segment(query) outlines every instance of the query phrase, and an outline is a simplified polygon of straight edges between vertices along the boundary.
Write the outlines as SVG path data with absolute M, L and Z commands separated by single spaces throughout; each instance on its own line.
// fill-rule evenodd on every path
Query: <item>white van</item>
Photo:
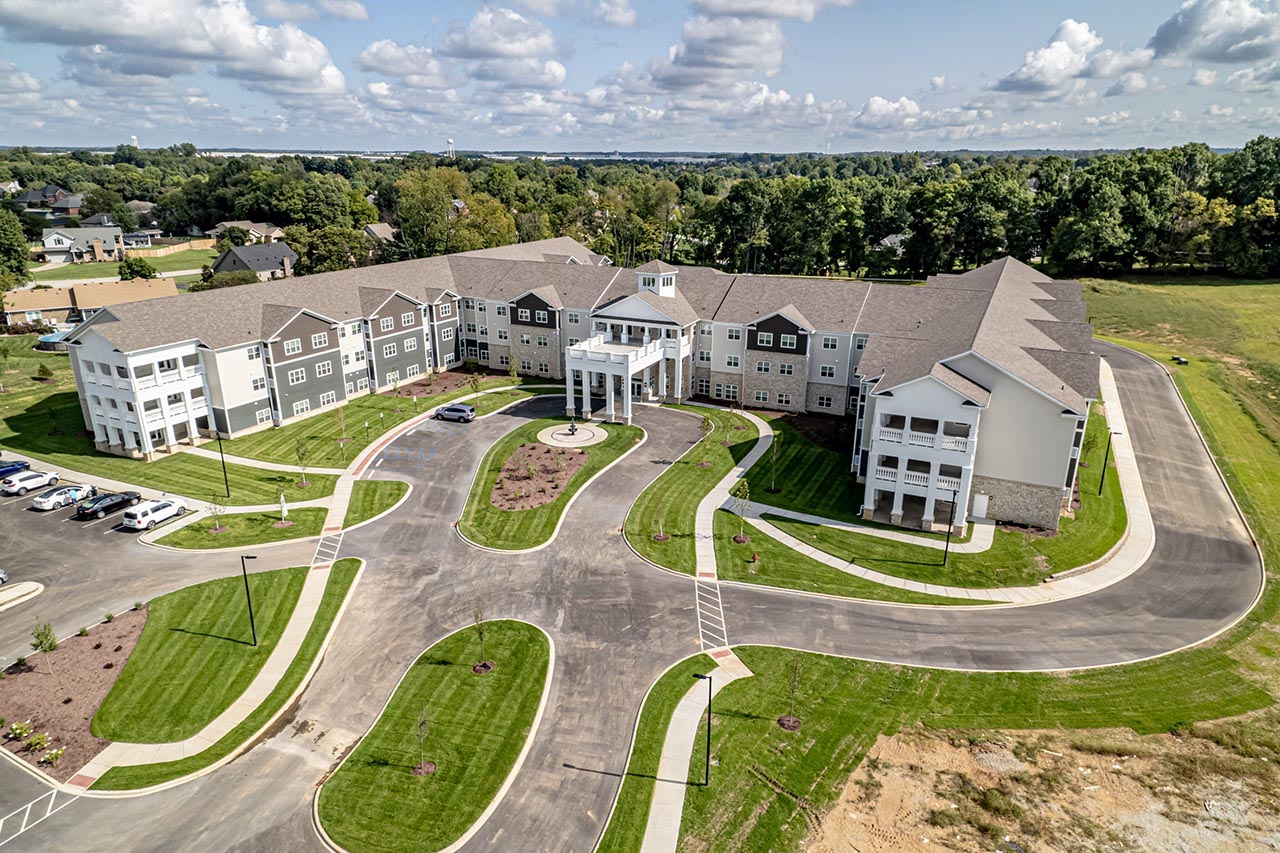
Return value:
M 166 520 L 185 514 L 187 507 L 182 500 L 173 498 L 145 501 L 127 510 L 123 516 L 123 526 L 135 529 L 149 529 Z

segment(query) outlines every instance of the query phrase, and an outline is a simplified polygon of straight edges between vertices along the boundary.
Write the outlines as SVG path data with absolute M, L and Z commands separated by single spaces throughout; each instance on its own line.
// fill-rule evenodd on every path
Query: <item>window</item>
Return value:
M 714 387 L 714 392 L 713 397 L 717 399 L 723 398 L 723 383 L 716 383 Z
M 521 334 L 519 337 L 519 343 L 523 345 L 531 345 L 531 336 L 528 334 Z
M 710 394 L 710 380 L 706 379 L 697 379 L 697 393 L 700 395 L 706 396 Z
M 537 335 L 537 346 L 542 347 L 548 347 L 548 335 Z
M 310 411 L 310 399 L 305 399 L 300 401 L 293 403 L 292 408 L 293 415 L 296 416 Z
M 767 361 L 756 361 L 756 373 L 766 374 L 770 373 L 771 363 Z
M 390 343 L 383 346 L 383 354 L 384 358 L 390 358 L 396 356 L 397 352 L 397 345 L 394 343 Z
M 740 358 L 736 355 L 726 355 L 726 366 L 730 368 L 738 368 L 740 365 Z
M 346 382 L 345 385 L 345 390 L 348 397 L 354 396 L 355 391 L 355 386 L 353 382 Z
M 354 361 L 358 364 L 363 363 L 366 359 L 366 354 L 364 350 L 357 350 L 354 354 Z
M 548 321 L 548 315 L 546 310 L 537 310 L 535 313 L 535 322 L 541 324 L 546 324 Z
M 580 343 L 580 339 L 572 337 L 568 338 L 568 346 L 572 347 Z
M 731 401 L 735 401 L 738 400 L 738 386 L 735 384 L 726 384 L 724 387 L 724 398 Z
M 579 324 L 581 321 L 580 313 L 571 311 L 567 313 L 567 322 L 571 324 Z
M 339 327 L 339 338 L 342 339 L 347 337 L 348 331 L 347 326 L 343 325 Z
M 446 353 L 444 357 L 443 365 L 448 366 L 454 364 L 456 361 L 456 356 L 452 353 Z
M 357 391 L 363 390 L 367 390 L 369 386 L 369 382 L 368 377 L 363 376 L 356 379 L 356 387 Z
M 319 398 L 319 402 L 321 406 L 326 406 L 333 405 L 336 401 L 336 391 L 328 391 L 321 394 Z
M 817 407 L 820 408 L 828 409 L 832 408 L 833 402 L 833 398 L 828 395 L 821 395 L 817 397 Z
M 862 337 L 858 337 L 855 342 L 855 348 L 860 351 L 864 349 L 866 342 L 866 338 Z
M 409 366 L 406 370 L 406 377 L 415 377 L 421 374 L 421 367 L 416 364 Z
M 265 377 L 256 377 L 252 379 L 252 391 L 260 391 L 265 390 L 267 383 Z
M 769 332 L 757 332 L 757 345 L 761 347 L 768 347 L 773 345 L 773 333 Z
M 549 367 L 548 363 L 542 362 L 538 364 L 538 372 L 544 374 L 549 373 Z
M 327 347 L 328 343 L 328 332 L 324 333 L 316 333 L 311 336 L 311 345 L 313 349 L 321 349 Z
M 475 310 L 475 304 L 474 300 L 470 299 L 465 299 L 463 302 L 463 306 L 465 310 Z
M 388 317 L 380 318 L 380 331 L 384 332 L 391 331 L 394 326 L 394 318 Z
M 509 334 L 508 330 L 504 329 L 496 329 L 497 340 L 501 341 L 505 341 L 509 340 Z
M 300 339 L 297 338 L 284 341 L 283 348 L 284 353 L 286 356 L 295 355 L 301 352 L 302 347 Z M 161 369 L 165 369 L 162 365 Z
M 764 391 L 755 391 L 753 397 L 754 401 L 758 403 L 768 403 L 768 392 Z
M 532 362 L 529 360 L 521 359 L 519 363 L 519 369 L 528 372 L 532 371 Z
M 95 370 L 94 363 L 90 361 L 86 361 L 82 363 L 88 372 L 91 373 L 97 372 Z
M 385 373 L 385 384 L 389 385 L 393 385 L 399 382 L 400 377 L 399 370 L 395 370 Z
M 700 350 L 698 354 L 698 358 L 700 362 L 707 363 L 711 362 L 712 358 L 712 353 L 708 350 Z
M 483 301 L 480 301 L 477 306 L 477 311 L 480 313 L 486 313 L 487 309 L 487 303 Z
M 342 353 L 342 363 L 344 367 L 350 366 L 351 362 L 351 353 Z
M 498 362 L 499 366 L 506 367 L 510 366 L 510 360 L 509 356 L 505 355 L 500 355 L 498 358 Z
M 473 358 L 477 357 L 477 347 L 473 346 L 467 346 L 466 349 L 466 355 Z
M 290 385 L 295 385 L 304 382 L 306 377 L 306 372 L 304 368 L 300 368 L 289 371 L 288 376 L 288 381 Z
M 528 322 L 530 318 L 530 309 L 518 309 L 518 320 L 522 322 Z
M 256 421 L 258 425 L 268 422 L 271 418 L 271 413 L 270 409 L 261 409 L 256 411 Z
M 248 360 L 256 360 L 261 359 L 262 355 L 261 347 L 258 345 L 253 345 L 247 349 L 247 356 Z
M 797 345 L 797 336 L 793 334 L 780 334 L 780 347 L 787 349 L 795 349 Z
M 169 395 L 167 402 L 171 405 L 181 402 L 182 398 L 180 394 L 175 395 Z M 114 410 L 118 410 L 118 402 L 113 398 L 107 398 L 108 407 Z
M 488 338 L 488 330 L 487 326 L 480 326 L 478 330 L 479 337 L 484 338 Z
M 452 306 L 447 303 L 443 303 L 438 307 L 440 308 L 439 313 L 439 317 L 448 317 L 452 315 Z
M 325 361 L 315 365 L 315 371 L 317 378 L 328 376 L 332 374 L 333 370 L 333 366 L 332 361 Z
M 790 376 L 794 374 L 794 365 L 787 363 L 780 363 L 778 369 L 778 374 L 781 375 Z
M 415 316 L 414 312 L 406 312 L 401 314 L 401 325 L 405 327 L 414 325 L 415 321 Z
M 440 337 L 440 341 L 451 341 L 454 337 L 454 330 L 452 327 L 441 330 Z
M 350 334 L 353 336 L 359 336 L 361 333 L 361 324 L 358 322 L 350 324 Z
M 473 322 L 469 322 L 465 324 L 466 332 L 468 335 L 472 336 L 476 335 L 477 329 L 477 325 Z
M 835 374 L 835 368 L 831 365 L 820 365 L 820 378 L 834 378 Z
M 780 406 L 791 406 L 791 399 L 790 394 L 782 393 L 776 395 L 776 404 Z
M 418 343 L 415 337 L 405 338 L 403 342 L 403 348 L 405 352 L 417 351 Z
M 508 316 L 508 306 L 500 304 L 495 307 L 495 311 L 497 316 L 504 317 Z
M 177 360 L 172 358 L 162 360 L 158 362 L 158 367 L 160 371 L 171 371 L 177 369 Z M 124 368 L 117 366 L 117 374 L 126 379 L 128 375 Z
M 729 328 L 727 331 L 727 338 L 730 340 L 741 340 L 742 334 L 742 330 L 739 328 Z
M 42 310 L 29 310 L 25 312 L 25 320 L 29 323 L 38 321 L 42 319 Z
M 708 336 L 712 334 L 712 327 L 709 325 L 704 325 L 699 327 L 699 334 L 704 336 Z
M 822 343 L 822 348 L 825 350 L 836 350 L 838 347 L 838 341 L 836 337 L 832 336 L 823 336 Z

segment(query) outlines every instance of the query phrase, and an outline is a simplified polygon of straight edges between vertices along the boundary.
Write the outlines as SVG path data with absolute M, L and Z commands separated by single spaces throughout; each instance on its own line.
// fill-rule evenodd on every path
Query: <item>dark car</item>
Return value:
M 76 518 L 93 518 L 100 519 L 127 506 L 136 506 L 142 498 L 139 493 L 130 491 L 115 493 L 105 493 L 89 499 L 80 504 L 76 514 Z
M 30 467 L 29 463 L 22 461 L 9 460 L 0 462 L 0 480 L 15 474 L 28 470 Z
M 476 417 L 476 410 L 473 406 L 465 404 L 453 404 L 441 408 L 436 412 L 435 417 L 442 420 L 452 420 L 458 422 L 468 422 L 473 421 Z

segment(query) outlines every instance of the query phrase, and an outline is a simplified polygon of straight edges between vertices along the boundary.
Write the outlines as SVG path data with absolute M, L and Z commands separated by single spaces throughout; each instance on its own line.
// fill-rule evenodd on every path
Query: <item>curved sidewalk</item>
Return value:
M 717 571 L 713 533 L 715 512 L 731 500 L 730 491 L 749 469 L 765 455 L 773 441 L 773 432 L 768 422 L 746 411 L 737 412 L 757 427 L 759 436 L 755 444 L 742 460 L 714 486 L 698 505 L 695 518 L 695 538 L 696 576 L 701 579 L 717 580 Z

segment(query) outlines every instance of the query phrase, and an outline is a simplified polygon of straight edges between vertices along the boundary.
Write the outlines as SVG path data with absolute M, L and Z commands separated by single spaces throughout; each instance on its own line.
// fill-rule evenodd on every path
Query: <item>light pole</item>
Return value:
M 247 577 L 247 571 L 246 560 L 257 559 L 255 555 L 245 555 L 241 555 L 242 572 L 244 583 L 253 640 L 253 644 L 256 648 L 257 643 L 256 638 L 256 626 L 254 620 L 249 584 Z
M 949 546 L 954 525 L 956 503 L 958 498 L 958 489 L 952 489 L 953 495 L 951 503 L 950 517 L 947 530 L 946 541 L 944 548 L 944 559 L 943 566 L 946 566 L 949 555 Z
M 693 678 L 701 680 L 706 680 L 708 687 L 707 730 L 706 741 L 706 759 L 705 768 L 704 787 L 709 787 L 710 775 L 711 730 L 712 720 L 712 688 L 713 680 L 711 675 L 707 674 L 694 673 Z
M 364 424 L 366 431 L 366 443 L 368 443 L 370 439 L 369 434 L 369 422 L 367 419 Z
M 1115 431 L 1109 431 L 1108 439 L 1104 459 L 1097 496 L 1101 496 L 1105 482 L 1111 447 L 1112 439 L 1115 435 L 1121 435 L 1122 433 Z
M 229 478 L 228 476 L 220 431 L 216 432 L 219 454 L 221 459 L 222 471 L 224 475 L 224 483 L 226 490 L 226 497 L 230 498 L 231 492 L 229 485 Z

